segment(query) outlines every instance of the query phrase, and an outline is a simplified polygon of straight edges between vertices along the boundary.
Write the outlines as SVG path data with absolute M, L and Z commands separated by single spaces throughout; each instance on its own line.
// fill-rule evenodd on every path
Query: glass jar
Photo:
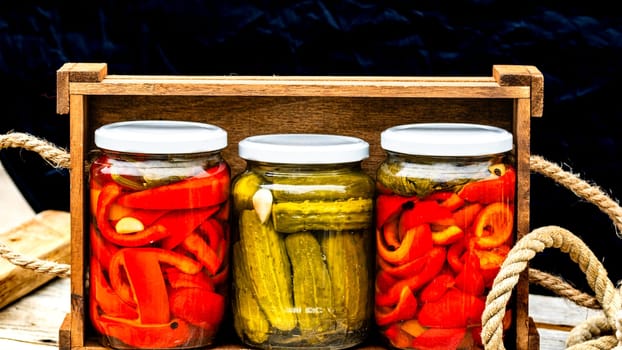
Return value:
M 373 294 L 372 286 L 373 276 L 373 216 L 374 180 L 362 171 L 361 162 L 368 157 L 369 144 L 357 138 L 334 135 L 312 134 L 276 134 L 250 137 L 239 142 L 239 155 L 247 161 L 247 169 L 234 179 L 232 188 L 234 211 L 238 224 L 238 229 L 233 242 L 233 309 L 235 330 L 246 345 L 262 348 L 322 348 L 341 349 L 359 344 L 367 337 L 372 322 Z
M 481 338 L 481 318 L 487 294 L 499 269 L 515 240 L 514 217 L 514 202 L 516 177 L 512 153 L 513 145 L 512 134 L 503 129 L 483 125 L 460 123 L 427 123 L 396 126 L 381 133 L 381 145 L 388 155 L 377 171 L 376 220 L 376 280 L 375 319 L 384 340 L 393 347 L 407 349 L 428 349 L 433 345 L 443 344 L 448 349 L 483 349 Z M 503 324 L 506 331 L 511 327 L 513 310 L 507 309 Z
M 212 343 L 221 323 L 228 303 L 229 215 L 230 169 L 219 152 L 227 146 L 227 134 L 223 129 L 209 124 L 174 121 L 130 121 L 104 125 L 95 131 L 94 140 L 97 147 L 90 169 L 89 189 L 90 193 L 89 276 L 89 313 L 91 322 L 104 345 L 119 349 L 165 349 L 203 347 Z

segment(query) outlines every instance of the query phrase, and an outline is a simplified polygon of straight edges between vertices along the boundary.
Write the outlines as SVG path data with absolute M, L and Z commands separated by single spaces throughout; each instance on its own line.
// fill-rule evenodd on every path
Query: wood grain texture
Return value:
M 10 230 L 0 234 L 0 240 L 13 250 L 31 258 L 41 259 L 63 263 L 70 263 L 70 220 L 68 212 L 50 210 L 39 213 L 28 221 Z M 0 308 L 2 308 L 36 289 L 53 278 L 52 275 L 38 273 L 32 270 L 16 266 L 5 260 L 0 260 Z
M 380 133 L 386 128 L 402 124 L 426 122 L 460 122 L 485 124 L 501 127 L 513 133 L 515 140 L 514 156 L 518 171 L 517 206 L 519 210 L 517 230 L 520 237 L 529 229 L 529 194 L 530 118 L 541 111 L 542 82 L 534 66 L 493 66 L 493 77 L 373 77 L 190 77 L 168 76 L 127 76 L 109 75 L 100 80 L 76 81 L 70 75 L 68 85 L 71 120 L 71 148 L 72 164 L 71 185 L 72 241 L 74 273 L 72 280 L 70 335 L 72 348 L 91 348 L 85 317 L 84 282 L 85 233 L 88 229 L 88 195 L 85 170 L 88 166 L 88 154 L 95 149 L 93 135 L 96 128 L 109 123 L 128 120 L 187 120 L 215 124 L 227 130 L 229 146 L 222 152 L 235 177 L 245 168 L 245 161 L 237 156 L 237 143 L 246 137 L 261 134 L 284 133 L 329 133 L 359 137 L 370 143 L 370 157 L 363 162 L 363 168 L 371 177 L 386 155 L 380 146 Z M 519 309 L 516 318 L 516 350 L 527 350 L 533 343 L 527 310 L 528 288 L 526 277 L 522 276 L 517 287 L 516 304 Z M 95 72 L 102 72 L 101 67 L 94 67 Z

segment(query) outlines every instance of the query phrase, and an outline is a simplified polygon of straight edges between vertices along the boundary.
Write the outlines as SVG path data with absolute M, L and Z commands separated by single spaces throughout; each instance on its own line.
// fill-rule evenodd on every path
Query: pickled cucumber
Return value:
M 356 198 L 362 195 L 370 194 L 370 198 L 373 193 L 375 185 L 372 179 L 361 173 L 355 173 L 331 172 L 329 173 L 315 173 L 311 176 L 276 176 L 270 177 L 271 184 L 269 185 L 276 202 L 295 202 L 307 200 L 314 201 L 323 201 L 346 200 L 350 198 Z
M 300 331 L 304 335 L 309 332 L 320 333 L 334 327 L 333 298 L 330 276 L 327 268 L 322 258 L 322 252 L 318 241 L 311 233 L 297 233 L 286 236 L 285 244 L 292 266 L 293 284 L 294 306 L 299 313 L 298 318 Z
M 244 210 L 240 213 L 239 232 L 241 253 L 246 262 L 253 291 L 258 303 L 272 326 L 282 331 L 289 331 L 296 327 L 297 322 L 293 307 L 291 277 L 291 269 L 284 242 L 275 231 L 270 220 L 263 224 L 259 220 L 254 210 Z
M 347 230 L 357 230 L 369 228 L 372 219 L 373 203 L 372 199 L 364 198 L 351 199 L 338 201 L 317 201 L 285 202 L 273 204 L 272 215 L 275 230 L 279 232 L 290 233 L 313 230 L 334 230 L 338 231 Z
M 350 330 L 360 330 L 365 327 L 371 316 L 372 294 L 370 279 L 371 268 L 368 257 L 370 240 L 366 233 L 349 232 L 331 232 L 323 236 L 321 242 L 321 248 L 326 258 L 326 262 L 331 279 L 335 312 L 338 328 Z
M 234 318 L 234 326 L 238 335 L 242 339 L 247 338 L 250 342 L 258 344 L 265 342 L 268 338 L 270 326 L 253 293 L 250 277 L 247 271 L 248 265 L 239 243 L 235 243 L 233 246 L 234 271 L 233 275 L 235 289 L 233 308 Z
M 263 180 L 260 176 L 252 172 L 246 172 L 237 177 L 232 186 L 234 208 L 238 211 L 249 209 L 253 209 L 252 197 L 260 187 Z

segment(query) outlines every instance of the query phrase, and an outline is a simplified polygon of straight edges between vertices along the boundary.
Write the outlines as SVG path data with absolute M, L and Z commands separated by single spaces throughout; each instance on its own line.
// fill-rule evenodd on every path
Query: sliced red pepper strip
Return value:
M 412 336 L 406 332 L 402 330 L 399 323 L 394 323 L 385 330 L 383 332 L 384 335 L 393 347 L 400 349 L 410 348 L 412 341 Z
M 396 278 L 397 277 L 391 275 L 385 271 L 381 270 L 377 272 L 376 278 L 376 282 L 377 296 L 381 293 L 385 293 L 395 284 L 400 280 Z
M 170 314 L 168 294 L 158 258 L 155 254 L 143 254 L 134 249 L 124 249 L 122 254 L 124 258 L 124 267 L 131 287 L 136 300 L 137 309 L 141 323 L 146 324 L 159 324 L 168 322 L 170 319 Z
M 432 239 L 432 234 L 428 224 L 423 224 L 413 227 L 407 231 L 398 248 L 393 250 L 387 247 L 379 235 L 376 235 L 377 241 L 377 251 L 381 258 L 390 263 L 395 264 L 401 264 L 412 260 L 424 254 L 431 249 L 433 244 Z
M 466 231 L 471 225 L 471 224 L 479 212 L 483 207 L 483 205 L 479 203 L 472 203 L 468 204 L 453 212 L 453 218 L 456 225 Z
M 414 318 L 417 311 L 417 300 L 411 290 L 406 286 L 404 286 L 401 291 L 397 305 L 393 308 L 382 307 L 378 306 L 375 309 L 375 316 L 376 322 L 379 326 L 383 326 L 400 321 L 407 320 Z
M 403 210 L 403 205 L 409 202 L 414 203 L 418 198 L 413 196 L 408 197 L 392 194 L 379 194 L 376 199 L 376 227 L 378 228 L 382 227 L 389 218 L 396 216 Z
M 496 202 L 488 205 L 480 211 L 473 224 L 474 242 L 477 247 L 487 249 L 493 248 L 501 245 L 511 238 L 513 230 L 514 219 L 513 212 L 509 205 L 501 202 Z
M 471 294 L 465 293 L 457 289 L 451 289 L 444 294 L 439 300 L 423 304 L 418 315 L 418 320 L 423 326 L 441 328 L 465 328 L 468 326 L 472 326 L 481 324 L 481 315 L 485 306 L 485 302 L 484 297 L 479 297 Z
M 451 225 L 440 231 L 432 231 L 432 240 L 434 244 L 439 245 L 448 245 L 456 242 L 464 237 L 464 233 L 462 229 L 456 225 Z
M 118 234 L 108 219 L 108 213 L 111 205 L 122 193 L 121 186 L 111 181 L 103 187 L 99 196 L 98 201 L 96 218 L 97 226 L 104 238 L 113 243 L 122 246 L 137 246 L 146 245 L 166 237 L 168 234 L 166 227 L 159 225 L 153 225 L 142 231 L 131 234 Z
M 426 255 L 428 258 L 425 268 L 418 274 L 403 280 L 401 280 L 396 283 L 385 293 L 376 293 L 376 306 L 388 306 L 395 305 L 404 286 L 408 286 L 411 291 L 416 292 L 424 285 L 434 278 L 442 268 L 445 262 L 446 252 L 445 248 L 441 246 L 438 246 L 431 249 Z
M 440 205 L 435 201 L 431 200 L 417 201 L 413 208 L 408 210 L 404 210 L 400 217 L 399 228 L 400 234 L 409 230 L 422 224 L 437 223 L 442 223 L 443 220 L 452 219 L 452 215 L 450 210 Z
M 421 272 L 425 266 L 428 260 L 427 255 L 424 255 L 403 264 L 397 265 L 393 265 L 385 261 L 380 257 L 378 257 L 377 262 L 381 270 L 387 273 L 392 276 L 396 279 L 403 279 L 412 276 Z
M 504 244 L 495 248 L 491 250 L 484 250 L 474 249 L 473 251 L 477 256 L 479 258 L 480 268 L 484 281 L 485 286 L 488 288 L 492 287 L 494 280 L 500 269 L 500 267 L 507 256 L 509 252 L 510 248 L 509 246 Z
M 422 289 L 419 295 L 419 300 L 424 303 L 438 300 L 451 288 L 455 286 L 455 280 L 452 274 L 448 273 L 441 273 L 436 277 Z
M 161 241 L 161 247 L 165 249 L 172 249 L 182 242 L 203 222 L 218 211 L 219 207 L 215 206 L 202 208 L 171 211 L 153 224 L 166 227 L 168 234 L 168 236 Z
M 414 339 L 411 345 L 412 348 L 419 350 L 451 350 L 458 349 L 466 334 L 466 328 L 430 328 Z
M 456 288 L 466 293 L 474 295 L 483 295 L 485 290 L 485 283 L 480 266 L 479 258 L 473 253 L 469 251 L 466 255 L 463 269 L 458 273 L 455 279 L 455 284 Z
M 172 267 L 163 268 L 164 275 L 167 282 L 172 288 L 184 288 L 188 287 L 195 288 L 200 288 L 207 291 L 214 291 L 214 286 L 211 280 L 203 273 L 191 274 L 187 274 L 180 271 L 176 268 Z
M 152 257 L 149 259 L 155 259 L 160 263 L 164 263 L 173 266 L 183 272 L 189 274 L 196 274 L 202 269 L 202 265 L 198 262 L 186 256 L 167 250 L 156 248 L 123 248 L 112 256 L 109 271 L 110 284 L 120 297 L 127 303 L 131 305 L 136 305 L 138 301 L 130 282 L 130 277 L 127 271 L 126 259 L 126 255 L 142 255 Z M 132 252 L 128 254 L 125 252 Z
M 457 209 L 464 205 L 464 200 L 457 193 L 450 191 L 443 191 L 439 192 L 436 192 L 429 195 L 425 200 L 434 200 L 442 206 L 452 211 Z
M 384 224 L 381 228 L 377 229 L 377 234 L 381 234 L 378 232 L 382 232 L 382 236 L 387 246 L 391 250 L 395 250 L 400 246 L 401 242 L 401 238 L 398 231 L 398 216 L 386 220 Z
M 111 203 L 108 213 L 108 219 L 112 221 L 116 221 L 121 219 L 124 217 L 132 217 L 138 220 L 146 227 L 150 225 L 165 213 L 168 211 L 164 210 L 150 210 L 134 208 L 125 207 L 117 203 Z
M 449 265 L 454 272 L 459 272 L 464 268 L 464 264 L 463 257 L 466 251 L 466 246 L 463 239 L 451 245 L 448 250 L 447 255 L 447 261 Z
M 198 261 L 202 263 L 210 274 L 212 275 L 216 274 L 222 263 L 222 257 L 218 255 L 216 251 L 210 247 L 200 235 L 196 233 L 192 233 L 186 237 L 183 243 L 184 248 L 194 255 Z
M 217 249 L 220 240 L 226 239 L 223 228 L 223 224 L 213 216 L 210 218 L 202 222 L 199 226 L 199 231 L 207 237 L 207 241 L 209 245 L 213 249 Z
M 162 209 L 166 210 L 177 209 L 186 209 L 206 207 L 218 205 L 226 201 L 229 196 L 230 174 L 229 167 L 225 164 L 220 164 L 207 170 L 199 175 L 170 184 L 130 193 L 122 196 L 118 199 L 118 203 L 125 206 L 146 209 Z
M 137 311 L 122 300 L 109 285 L 103 273 L 102 268 L 96 258 L 93 255 L 90 260 L 89 276 L 90 278 L 90 302 L 97 304 L 103 313 L 112 316 L 130 319 L 136 319 L 138 315 Z
M 225 298 L 220 294 L 198 288 L 181 288 L 173 290 L 170 295 L 171 305 L 171 310 L 174 315 L 189 322 L 194 325 L 200 327 L 209 331 L 209 336 L 213 336 L 216 332 L 224 315 L 225 305 Z
M 93 224 L 90 228 L 89 241 L 90 245 L 93 256 L 97 259 L 101 266 L 103 270 L 107 271 L 110 264 L 111 258 L 114 253 L 120 248 L 104 240 L 97 232 Z
M 187 343 L 192 339 L 193 331 L 186 321 L 179 319 L 174 319 L 161 324 L 143 324 L 136 320 L 130 320 L 102 315 L 94 320 L 97 329 L 101 330 L 101 333 L 113 338 L 115 338 L 127 345 L 136 348 L 154 349 L 167 348 L 179 348 L 192 345 Z
M 487 204 L 500 201 L 513 201 L 515 196 L 516 176 L 514 168 L 509 167 L 504 174 L 499 177 L 471 182 L 465 185 L 458 193 L 460 197 L 469 202 L 476 202 L 484 204 Z

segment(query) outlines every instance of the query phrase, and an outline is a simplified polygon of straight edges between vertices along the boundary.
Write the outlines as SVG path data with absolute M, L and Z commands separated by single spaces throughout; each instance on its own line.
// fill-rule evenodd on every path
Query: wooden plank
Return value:
M 30 220 L 10 230 L 0 234 L 0 240 L 13 250 L 28 257 L 66 263 L 70 262 L 70 229 L 69 223 L 70 217 L 68 212 L 51 210 L 41 212 Z M 32 270 L 19 267 L 6 260 L 0 260 L 0 308 L 1 308 L 28 294 L 54 277 L 52 275 L 38 273 Z
M 68 114 L 70 110 L 69 104 L 70 100 L 70 92 L 69 83 L 81 81 L 86 82 L 100 82 L 107 74 L 107 65 L 104 63 L 65 63 L 57 72 L 57 84 L 56 88 L 57 92 L 57 105 L 56 109 L 58 114 Z

